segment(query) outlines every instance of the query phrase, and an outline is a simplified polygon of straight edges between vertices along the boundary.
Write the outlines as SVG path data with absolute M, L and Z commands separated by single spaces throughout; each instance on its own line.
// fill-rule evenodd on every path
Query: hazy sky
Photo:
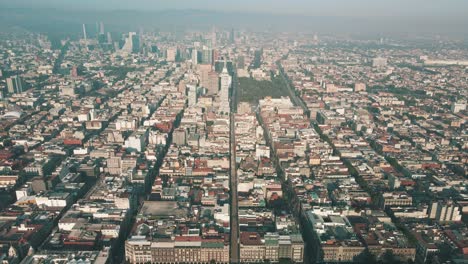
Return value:
M 453 18 L 466 16 L 468 9 L 468 0 L 0 0 L 0 7 L 52 7 L 66 9 L 105 9 L 111 10 L 122 9 L 145 10 L 184 9 L 216 10 L 223 11 L 238 11 L 272 13 L 278 13 L 299 14 L 317 16 L 363 16 L 367 17 L 384 16 L 388 17 L 401 16 L 436 17 L 448 17 Z

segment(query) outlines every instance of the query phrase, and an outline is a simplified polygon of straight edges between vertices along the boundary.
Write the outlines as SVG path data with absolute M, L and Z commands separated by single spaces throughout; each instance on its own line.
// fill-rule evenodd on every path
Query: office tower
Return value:
M 213 27 L 211 35 L 211 46 L 212 48 L 216 47 L 217 38 L 216 33 L 216 29 Z
M 197 67 L 200 77 L 200 85 L 203 87 L 207 88 L 208 86 L 209 74 L 212 70 L 212 66 L 207 64 L 201 64 L 197 66 Z
M 120 50 L 120 46 L 119 42 L 114 42 L 113 45 L 114 45 L 114 49 L 115 51 L 119 51 Z
M 84 23 L 82 26 L 83 33 L 83 37 L 86 42 L 87 40 L 86 26 Z
M 207 83 L 205 87 L 207 90 L 207 94 L 210 95 L 214 95 L 218 93 L 219 89 L 219 78 L 218 74 L 214 71 L 210 71 L 209 73 L 208 71 L 208 79 Z
M 166 51 L 166 60 L 171 62 L 175 62 L 177 54 L 177 48 L 168 48 Z
M 22 80 L 20 76 L 17 75 L 6 79 L 7 85 L 8 93 L 13 94 L 22 93 L 23 91 L 23 85 Z
M 100 22 L 99 30 L 99 34 L 104 35 L 105 33 L 104 23 L 102 22 Z
M 112 37 L 110 32 L 107 32 L 107 42 L 108 44 L 112 44 Z
M 231 86 L 232 82 L 232 78 L 229 74 L 227 70 L 226 62 L 225 60 L 224 67 L 221 74 L 220 75 L 220 85 L 219 98 L 221 103 L 220 108 L 220 112 L 227 113 L 229 112 L 229 89 Z
M 107 42 L 107 38 L 105 34 L 104 23 L 102 22 L 100 22 L 99 25 L 97 23 L 97 37 L 98 43 L 103 44 Z
M 131 37 L 132 45 L 132 53 L 136 53 L 140 52 L 140 39 L 139 34 L 138 36 L 135 32 Z
M 197 87 L 194 85 L 187 85 L 188 93 L 188 107 L 196 105 L 197 101 Z
M 193 49 L 192 52 L 191 56 L 192 64 L 197 65 L 198 63 L 198 53 L 197 49 Z
M 204 48 L 202 51 L 202 64 L 212 64 L 213 62 L 213 56 L 212 49 L 205 47 Z
M 216 60 L 218 60 L 219 56 L 219 51 L 215 49 L 213 49 L 212 54 L 212 65 L 215 65 Z
M 125 42 L 122 48 L 122 51 L 129 53 L 132 53 L 134 49 L 134 43 L 133 41 L 136 34 L 135 32 L 130 32 L 129 31 L 128 36 L 125 40 Z
M 178 58 L 180 61 L 184 61 L 190 59 L 190 60 L 192 59 L 192 55 L 190 51 L 190 50 L 185 47 L 181 47 L 180 49 L 179 47 L 178 57 L 176 57 L 176 61 Z
M 95 25 L 96 38 L 100 37 L 99 36 L 99 32 L 100 30 L 99 22 L 96 22 Z
M 231 30 L 230 37 L 230 41 L 231 43 L 235 43 L 235 33 L 233 27 Z
M 429 218 L 441 222 L 456 222 L 461 221 L 462 215 L 459 206 L 454 203 L 455 202 L 449 201 L 435 201 L 430 205 L 429 212 Z

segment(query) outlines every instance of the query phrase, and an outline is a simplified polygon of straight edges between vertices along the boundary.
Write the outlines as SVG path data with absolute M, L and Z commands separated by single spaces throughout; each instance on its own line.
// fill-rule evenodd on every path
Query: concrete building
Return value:
M 175 62 L 177 54 L 177 48 L 168 48 L 166 51 L 166 60 L 170 62 Z
M 466 102 L 454 102 L 451 107 L 451 111 L 454 113 L 458 113 L 462 111 L 465 111 L 466 109 Z
M 12 94 L 16 94 L 24 92 L 23 91 L 23 82 L 21 77 L 17 75 L 6 79 L 8 93 Z
M 191 53 L 191 60 L 193 65 L 197 65 L 198 63 L 198 53 L 197 49 L 193 49 Z
M 177 128 L 179 129 L 174 130 L 173 135 L 173 143 L 180 146 L 186 144 L 186 133 L 185 129 L 181 128 Z
M 429 212 L 429 217 L 430 219 L 434 219 L 440 222 L 454 222 L 461 221 L 462 217 L 462 215 L 459 206 L 454 203 L 450 201 L 436 201 L 431 204 Z
M 412 204 L 412 197 L 405 193 L 383 193 L 382 198 L 383 203 L 383 207 L 400 206 L 411 206 Z
M 188 106 L 195 106 L 197 103 L 197 87 L 194 85 L 187 85 L 187 90 Z
M 209 263 L 214 261 L 216 263 L 229 263 L 229 245 L 218 239 L 203 239 L 198 236 L 179 236 L 172 239 L 156 239 L 152 241 L 147 240 L 143 237 L 139 236 L 135 236 L 125 242 L 125 247 L 126 259 L 131 263 L 159 263 L 163 264 L 168 263 Z
M 213 50 L 209 48 L 205 47 L 204 47 L 202 51 L 202 56 L 201 63 L 203 64 L 207 64 L 212 65 L 213 63 Z
M 130 136 L 125 140 L 124 145 L 125 148 L 134 149 L 140 152 L 145 148 L 146 144 L 146 133 L 137 132 Z
M 271 262 L 277 262 L 281 259 L 289 259 L 295 263 L 302 263 L 304 254 L 304 242 L 300 234 L 280 235 L 277 233 L 268 233 L 262 238 L 260 234 L 255 232 L 242 232 L 240 238 L 240 261 L 244 263 L 262 262 L 267 260 Z
M 229 90 L 231 86 L 232 82 L 232 78 L 228 72 L 227 69 L 226 63 L 225 61 L 224 66 L 224 67 L 221 74 L 220 75 L 220 89 L 219 94 L 220 104 L 220 112 L 227 113 L 229 112 Z

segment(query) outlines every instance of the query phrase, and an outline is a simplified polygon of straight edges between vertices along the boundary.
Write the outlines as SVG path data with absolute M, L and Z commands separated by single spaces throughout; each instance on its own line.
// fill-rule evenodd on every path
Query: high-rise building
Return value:
M 198 63 L 198 53 L 197 49 L 193 49 L 192 52 L 191 56 L 192 64 L 197 65 Z
M 205 88 L 207 89 L 207 94 L 210 95 L 214 95 L 218 93 L 219 89 L 219 78 L 218 74 L 214 71 L 210 71 L 208 74 L 208 81 Z
M 185 84 L 184 80 L 181 80 L 178 85 L 178 91 L 179 93 L 183 93 L 185 96 L 186 92 L 186 82 Z
M 197 87 L 194 85 L 187 85 L 188 95 L 187 94 L 188 100 L 188 107 L 196 105 L 197 101 Z
M 200 75 L 200 85 L 203 87 L 208 88 L 209 74 L 212 70 L 212 66 L 210 65 L 205 64 L 201 64 L 197 66 L 198 71 Z
M 180 146 L 186 144 L 186 130 L 183 128 L 177 128 L 179 129 L 175 129 L 173 133 L 173 143 Z
M 231 86 L 232 82 L 232 78 L 229 74 L 226 66 L 226 62 L 225 61 L 224 67 L 221 74 L 220 75 L 220 85 L 219 98 L 221 103 L 220 108 L 220 112 L 227 113 L 229 112 L 229 90 Z
M 461 211 L 459 207 L 454 203 L 450 201 L 436 201 L 431 204 L 429 213 L 429 217 L 430 219 L 434 219 L 441 222 L 456 222 L 461 221 L 462 217 Z
M 219 56 L 219 51 L 215 49 L 213 49 L 212 54 L 212 65 L 215 65 L 216 60 L 218 60 Z
M 170 62 L 175 62 L 177 54 L 177 48 L 173 47 L 174 48 L 168 48 L 166 51 L 166 60 Z
M 87 40 L 86 25 L 84 24 L 82 26 L 83 34 L 83 38 L 86 42 Z
M 107 32 L 107 42 L 108 44 L 112 44 L 112 37 L 110 32 Z
M 23 84 L 22 80 L 20 76 L 17 75 L 6 79 L 7 85 L 8 93 L 13 94 L 22 93 L 23 91 Z
M 128 36 L 125 40 L 125 42 L 122 48 L 122 51 L 128 53 L 132 53 L 134 50 L 134 43 L 133 41 L 136 34 L 135 32 L 130 32 L 129 31 Z
M 99 34 L 102 35 L 106 34 L 105 33 L 104 23 L 102 22 L 100 22 L 99 30 Z
M 212 64 L 213 62 L 213 50 L 209 48 L 205 47 L 204 47 L 202 51 L 202 59 L 201 63 L 204 64 Z
M 132 44 L 132 53 L 136 53 L 140 52 L 140 36 L 136 34 L 133 34 L 131 38 Z
M 107 38 L 105 33 L 104 24 L 105 23 L 101 22 L 99 23 L 98 38 L 98 42 L 102 44 L 106 43 L 107 42 Z
M 213 27 L 211 35 L 211 47 L 214 47 L 212 48 L 216 47 L 217 38 L 216 29 Z
M 230 41 L 231 43 L 235 43 L 235 33 L 233 27 L 231 30 L 230 37 Z

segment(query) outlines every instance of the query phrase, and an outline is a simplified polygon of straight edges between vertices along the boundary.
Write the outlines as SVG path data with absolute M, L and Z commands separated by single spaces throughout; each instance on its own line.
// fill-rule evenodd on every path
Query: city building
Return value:
M 8 93 L 12 94 L 16 94 L 24 92 L 23 91 L 23 82 L 21 77 L 17 75 L 16 76 L 10 77 L 6 79 Z

